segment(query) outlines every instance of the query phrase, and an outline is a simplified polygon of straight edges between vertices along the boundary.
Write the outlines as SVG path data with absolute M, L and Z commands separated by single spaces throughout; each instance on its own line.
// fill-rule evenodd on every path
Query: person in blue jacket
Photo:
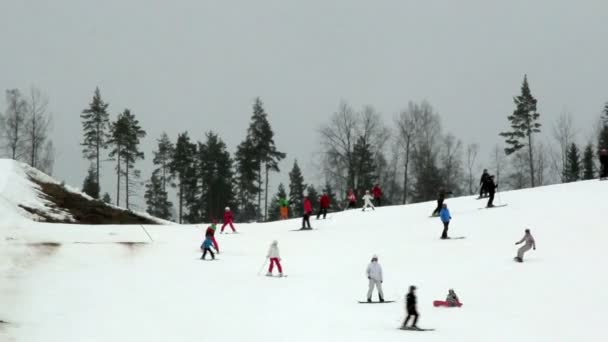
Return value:
M 206 236 L 201 246 L 201 249 L 203 249 L 203 253 L 201 257 L 202 260 L 205 260 L 207 253 L 210 253 L 213 260 L 214 258 L 215 260 L 215 256 L 212 250 L 213 245 L 213 241 L 210 236 Z
M 446 203 L 444 203 L 441 210 L 439 215 L 443 223 L 444 227 L 441 237 L 441 239 L 448 239 L 448 235 L 447 234 L 449 225 L 451 218 L 451 216 L 448 208 Z

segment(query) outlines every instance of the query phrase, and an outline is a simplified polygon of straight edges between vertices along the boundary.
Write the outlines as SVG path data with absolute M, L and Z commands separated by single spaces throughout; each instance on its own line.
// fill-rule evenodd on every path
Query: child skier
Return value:
M 531 234 L 530 229 L 525 229 L 525 234 L 523 238 L 519 241 L 514 244 L 518 245 L 524 242 L 525 242 L 524 246 L 520 247 L 518 250 L 517 255 L 514 259 L 518 262 L 523 262 L 523 258 L 524 254 L 532 248 L 536 250 L 535 240 Z
M 311 225 L 310 224 L 310 216 L 312 213 L 312 206 L 311 202 L 308 197 L 309 196 L 305 196 L 303 205 L 304 207 L 304 214 L 302 222 L 302 226 L 301 229 L 312 229 Z
M 348 204 L 347 208 L 349 209 L 357 207 L 356 206 L 356 196 L 353 190 L 351 189 L 350 188 L 347 196 Z
M 376 206 L 381 206 L 382 192 L 381 187 L 380 189 L 379 184 L 375 184 L 375 185 L 372 190 L 372 194 L 374 198 L 374 202 Z
M 201 257 L 202 260 L 205 260 L 207 253 L 210 253 L 213 260 L 215 259 L 215 256 L 212 250 L 213 243 L 210 237 L 206 237 L 201 246 L 201 249 L 203 249 L 203 253 Z
M 378 256 L 373 254 L 371 261 L 366 270 L 367 277 L 369 281 L 369 286 L 367 294 L 367 302 L 371 303 L 372 301 L 371 299 L 374 287 L 376 287 L 378 291 L 379 301 L 384 302 L 383 290 L 382 289 L 383 277 L 382 268 L 378 262 Z
M 327 193 L 323 191 L 323 195 L 320 197 L 319 206 L 319 211 L 317 215 L 317 221 L 320 217 L 322 213 L 323 215 L 323 219 L 325 219 L 330 205 L 330 199 Z
M 289 203 L 287 199 L 285 198 L 281 198 L 280 200 L 279 198 L 280 215 L 280 219 L 283 220 L 288 219 L 288 213 Z
M 213 222 L 207 229 L 205 233 L 205 237 L 211 239 L 213 246 L 219 255 L 220 252 L 219 249 L 219 246 L 216 240 L 214 235 L 217 228 L 215 219 Z
M 366 192 L 364 196 L 361 198 L 364 200 L 364 204 L 362 210 L 363 211 L 365 211 L 366 208 L 370 207 L 374 210 L 376 209 L 372 203 L 373 198 L 370 194 L 369 190 L 366 190 Z
M 440 217 L 444 227 L 441 237 L 441 239 L 448 239 L 448 235 L 447 234 L 451 217 L 449 210 L 446 203 L 443 203 L 442 208 L 440 212 Z
M 267 259 L 269 259 L 269 267 L 268 271 L 267 276 L 272 276 L 272 275 L 273 270 L 275 263 L 277 267 L 279 272 L 279 277 L 282 277 L 283 275 L 282 267 L 280 263 L 281 260 L 278 245 L 278 241 L 274 240 L 271 244 L 267 253 Z
M 224 224 L 222 225 L 220 233 L 223 233 L 226 226 L 229 225 L 233 232 L 234 233 L 236 233 L 236 231 L 233 224 L 233 218 L 234 220 L 233 214 L 228 206 L 225 208 L 224 219 Z
M 406 306 L 407 316 L 405 320 L 402 325 L 402 329 L 412 329 L 419 330 L 417 323 L 419 316 L 417 309 L 417 298 L 415 294 L 416 288 L 414 285 L 410 286 L 408 294 L 406 296 Z M 407 323 L 413 315 L 413 322 L 411 328 L 407 328 Z

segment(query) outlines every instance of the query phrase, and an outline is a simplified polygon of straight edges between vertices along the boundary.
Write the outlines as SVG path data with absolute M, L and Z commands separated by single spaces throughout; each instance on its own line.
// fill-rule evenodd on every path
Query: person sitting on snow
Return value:
M 446 302 L 450 307 L 457 306 L 460 304 L 459 298 L 458 297 L 453 289 L 449 289 L 449 290 L 448 294 L 446 298 Z

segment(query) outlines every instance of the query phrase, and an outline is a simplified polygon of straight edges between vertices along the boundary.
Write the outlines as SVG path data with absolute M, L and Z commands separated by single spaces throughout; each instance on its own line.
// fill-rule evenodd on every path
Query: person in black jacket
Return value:
M 489 195 L 489 199 L 487 205 L 488 208 L 494 207 L 493 203 L 495 192 L 496 192 L 497 184 L 495 184 L 493 175 L 492 175 L 490 176 L 489 176 L 487 181 L 486 184 L 486 190 L 488 191 Z
M 439 192 L 437 202 L 437 206 L 435 210 L 433 211 L 432 216 L 438 216 L 440 211 L 443 207 L 443 203 L 446 195 L 452 194 L 453 193 L 442 188 Z
M 417 327 L 417 323 L 419 316 L 416 306 L 417 306 L 417 299 L 415 294 L 416 286 L 410 286 L 408 294 L 406 296 L 406 305 L 407 317 L 403 323 L 402 328 L 407 328 L 407 324 L 413 315 L 413 322 L 411 328 L 416 329 L 420 329 Z
M 484 169 L 480 180 L 480 189 L 479 198 L 487 197 L 488 191 L 488 190 L 486 187 L 486 183 L 490 175 L 488 173 L 487 169 Z
M 600 178 L 604 178 L 608 177 L 608 150 L 604 149 L 601 149 L 599 157 L 600 163 L 601 165 Z

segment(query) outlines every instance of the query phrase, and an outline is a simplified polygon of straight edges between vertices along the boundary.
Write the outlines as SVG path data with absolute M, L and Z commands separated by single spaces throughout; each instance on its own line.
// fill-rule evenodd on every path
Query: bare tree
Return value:
M 406 205 L 408 197 L 408 181 L 410 174 L 409 165 L 411 157 L 411 153 L 414 145 L 416 134 L 416 122 L 415 120 L 417 116 L 413 113 L 418 109 L 417 105 L 412 102 L 408 102 L 408 108 L 400 112 L 400 113 L 394 120 L 395 126 L 397 131 L 396 142 L 403 154 L 402 164 L 404 169 L 403 176 L 403 190 L 402 203 Z
M 43 95 L 39 89 L 32 87 L 29 92 L 27 103 L 27 112 L 25 126 L 25 130 L 27 137 L 25 149 L 28 163 L 33 167 L 40 169 L 40 163 L 42 156 L 43 150 L 47 141 L 51 119 L 47 112 L 48 101 L 47 97 Z
M 493 165 L 495 176 L 496 184 L 500 183 L 500 173 L 503 168 L 504 168 L 505 164 L 506 155 L 504 151 L 504 148 L 498 144 L 497 144 L 493 150 L 492 153 L 491 158 Z
M 27 103 L 18 89 L 11 89 L 6 91 L 6 95 L 7 107 L 3 121 L 2 133 L 6 143 L 5 147 L 10 157 L 15 160 L 20 160 L 24 155 L 26 140 L 25 125 L 27 110 Z
M 456 195 L 460 194 L 460 184 L 462 184 L 463 173 L 462 166 L 462 142 L 449 132 L 442 140 L 443 145 L 441 155 L 443 183 L 446 189 L 449 189 Z
M 47 174 L 52 176 L 54 165 L 55 151 L 53 143 L 49 140 L 50 141 L 46 141 L 45 145 L 38 163 L 38 169 Z
M 564 180 L 567 164 L 567 155 L 569 147 L 574 140 L 576 135 L 574 128 L 573 117 L 570 112 L 564 111 L 561 114 L 554 124 L 553 129 L 553 137 L 559 145 L 559 158 L 555 158 L 553 165 L 554 172 L 559 174 L 560 181 L 564 182 Z
M 466 165 L 468 173 L 467 178 L 467 182 L 469 195 L 476 193 L 473 190 L 474 185 L 474 180 L 473 171 L 476 167 L 476 160 L 478 155 L 479 149 L 479 145 L 475 143 L 467 144 L 466 151 Z

